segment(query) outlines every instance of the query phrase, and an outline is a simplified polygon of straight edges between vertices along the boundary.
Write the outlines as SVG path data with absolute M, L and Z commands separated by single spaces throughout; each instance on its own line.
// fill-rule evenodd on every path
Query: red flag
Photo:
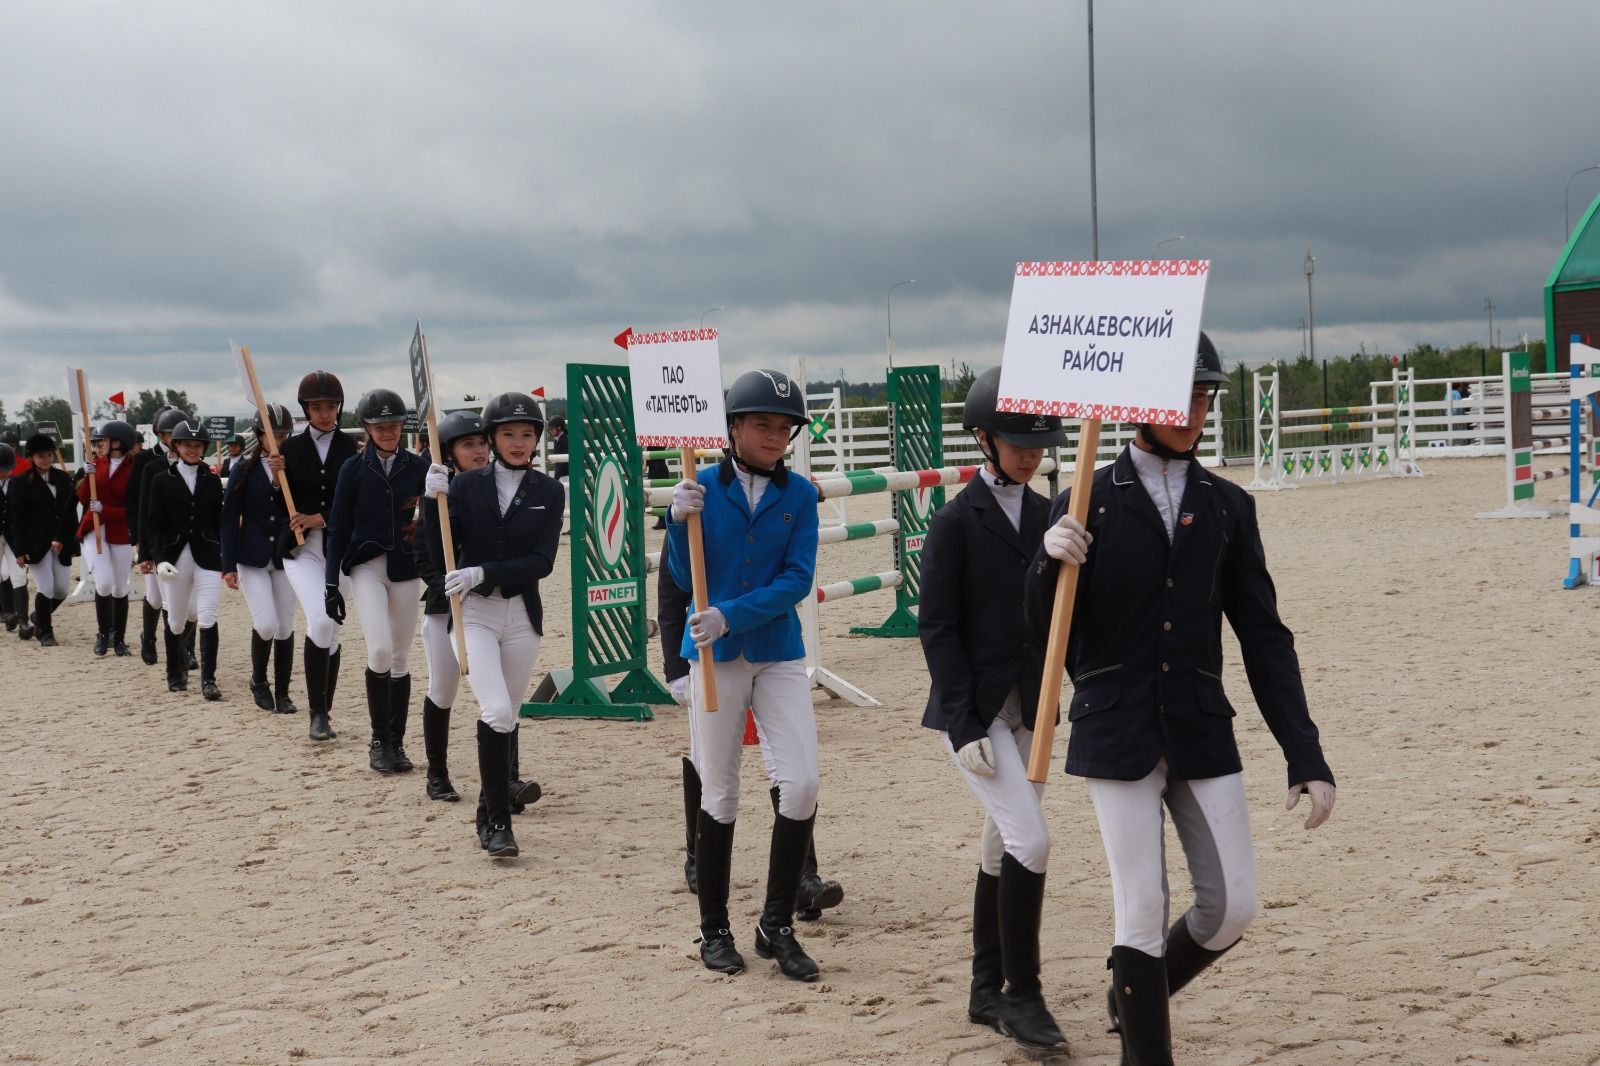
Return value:
M 121 407 L 126 407 L 124 392 L 120 391 L 110 397 L 108 402 L 114 405 Z
M 531 395 L 542 399 L 546 398 L 545 388 L 542 386 L 531 390 Z

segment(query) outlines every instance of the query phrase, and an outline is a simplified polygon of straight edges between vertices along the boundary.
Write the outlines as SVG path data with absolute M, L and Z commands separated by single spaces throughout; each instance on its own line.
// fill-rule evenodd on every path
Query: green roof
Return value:
M 1589 288 L 1600 284 L 1600 223 L 1597 223 L 1596 208 L 1600 206 L 1599 196 L 1589 206 L 1576 226 L 1547 278 L 1546 285 L 1559 291 L 1575 288 Z

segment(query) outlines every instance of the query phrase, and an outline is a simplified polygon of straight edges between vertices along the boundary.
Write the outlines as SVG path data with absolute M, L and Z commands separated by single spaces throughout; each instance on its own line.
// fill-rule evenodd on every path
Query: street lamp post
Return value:
M 1494 330 L 1493 317 L 1494 305 L 1491 298 L 1485 296 L 1483 309 L 1488 313 L 1488 348 L 1494 348 Z
M 1092 252 L 1093 260 L 1099 260 L 1098 229 L 1096 135 L 1095 112 L 1094 35 L 1093 0 L 1087 0 L 1087 36 L 1089 92 L 1089 131 L 1090 153 Z
M 1302 355 L 1308 355 L 1307 338 L 1307 319 L 1302 316 L 1299 326 L 1302 336 Z
M 699 322 L 700 328 L 704 329 L 704 321 L 707 315 L 725 309 L 724 307 L 719 305 L 719 306 L 710 308 L 701 313 Z
M 1564 221 L 1565 225 L 1563 239 L 1569 237 L 1571 232 L 1570 217 L 1570 190 L 1573 180 L 1578 176 L 1588 171 L 1600 170 L 1600 164 L 1583 167 L 1576 171 L 1569 177 L 1564 195 Z
M 1186 235 L 1177 235 L 1159 241 L 1155 246 L 1154 258 L 1159 258 L 1160 254 L 1160 248 L 1167 243 L 1179 242 L 1186 239 Z
M 892 370 L 895 351 L 892 333 L 892 295 L 895 290 L 904 286 L 915 284 L 915 279 L 909 279 L 895 283 L 889 288 L 886 294 L 886 344 L 889 366 Z
M 1315 268 L 1315 260 L 1308 247 L 1303 267 L 1307 283 L 1308 301 L 1307 332 L 1307 348 L 1308 356 L 1314 363 L 1315 359 L 1314 346 L 1314 306 L 1312 282 Z

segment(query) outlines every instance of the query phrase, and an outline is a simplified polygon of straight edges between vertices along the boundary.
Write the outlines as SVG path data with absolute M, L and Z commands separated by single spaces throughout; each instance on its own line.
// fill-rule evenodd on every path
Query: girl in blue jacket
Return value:
M 675 487 L 668 529 L 668 560 L 674 580 L 684 589 L 691 586 L 686 519 L 692 513 L 702 514 L 709 602 L 706 610 L 691 614 L 681 652 L 691 663 L 691 755 L 702 786 L 695 847 L 702 959 L 708 969 L 733 975 L 745 967 L 729 927 L 728 898 L 733 831 L 738 808 L 740 757 L 746 707 L 752 708 L 772 757 L 780 804 L 772 833 L 766 899 L 754 933 L 758 955 L 774 959 L 785 977 L 814 981 L 820 970 L 793 936 L 794 904 L 811 839 L 819 785 L 817 735 L 796 604 L 811 593 L 817 549 L 817 492 L 810 482 L 787 471 L 781 459 L 795 433 L 807 423 L 803 388 L 778 371 L 755 371 L 739 377 L 728 391 L 729 458 Z M 720 711 L 706 712 L 700 693 L 699 648 L 712 647 Z

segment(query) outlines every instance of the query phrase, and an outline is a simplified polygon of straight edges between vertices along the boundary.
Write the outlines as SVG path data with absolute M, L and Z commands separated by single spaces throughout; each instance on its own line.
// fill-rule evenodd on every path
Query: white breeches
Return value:
M 71 566 L 60 563 L 55 552 L 49 552 L 45 558 L 28 564 L 28 569 L 34 579 L 38 593 L 50 599 L 59 600 L 68 596 L 72 588 Z
M 164 605 L 164 596 L 163 583 L 153 569 L 149 574 L 144 575 L 145 601 L 152 609 L 161 610 Z
M 19 584 L 26 583 L 25 569 L 17 561 L 10 544 L 0 540 L 0 582 L 13 582 Z
M 428 674 L 427 685 L 427 697 L 437 708 L 448 709 L 452 707 L 459 689 L 460 671 L 449 626 L 450 614 L 424 614 L 422 621 L 422 636 Z
M 125 544 L 112 544 L 108 542 L 105 546 L 105 555 L 96 559 L 92 567 L 92 573 L 96 594 L 121 598 L 127 597 L 129 593 L 133 552 L 132 546 Z M 85 559 L 95 554 L 92 535 L 85 542 Z
M 1028 782 L 1026 771 L 1034 733 L 1024 723 L 1019 694 L 1014 688 L 988 730 L 996 767 L 992 778 L 975 774 L 961 765 L 948 734 L 941 734 L 947 750 L 963 778 L 984 807 L 986 815 L 981 836 L 981 866 L 984 872 L 998 877 L 1004 853 L 1008 853 L 1032 873 L 1045 874 L 1050 850 L 1049 834 L 1042 808 L 1043 783 Z
M 479 704 L 481 720 L 500 733 L 510 733 L 515 727 L 540 648 L 540 637 L 534 630 L 521 596 L 508 599 L 496 593 L 486 597 L 472 592 L 463 598 L 463 615 L 469 670 L 468 681 Z
M 238 565 L 237 578 L 252 620 L 252 625 L 258 636 L 265 640 L 285 640 L 293 636 L 295 601 L 294 590 L 285 572 L 270 565 L 263 567 Z
M 394 581 L 387 575 L 387 555 L 379 555 L 352 568 L 350 575 L 353 605 L 367 648 L 368 668 L 375 673 L 401 677 L 409 674 L 409 655 L 416 632 L 420 605 L 421 579 Z
M 169 580 L 166 592 L 166 614 L 169 631 L 181 635 L 188 621 L 196 621 L 200 628 L 209 628 L 216 625 L 221 584 L 219 572 L 201 568 L 195 563 L 190 549 L 186 546 L 176 564 L 177 574 Z
M 317 646 L 333 652 L 340 646 L 340 626 L 327 616 L 325 604 L 326 570 L 323 552 L 324 530 L 312 530 L 305 533 L 305 544 L 297 548 L 293 557 L 285 559 L 283 565 L 306 620 L 306 636 Z M 347 597 L 350 592 L 349 576 L 340 574 L 340 589 Z
M 1163 803 L 1170 812 L 1187 861 L 1196 902 L 1185 917 L 1193 940 L 1207 950 L 1221 950 L 1239 940 L 1257 912 L 1257 881 L 1242 774 L 1187 781 L 1168 781 L 1166 759 L 1162 759 L 1151 773 L 1138 781 L 1087 779 L 1088 790 L 1097 814 L 1112 879 L 1115 919 L 1114 944 L 1131 947 L 1154 956 L 1164 956 L 1170 893 L 1165 860 Z
M 719 711 L 704 711 L 698 659 L 690 661 L 691 758 L 702 781 L 701 808 L 722 824 L 732 823 L 737 815 L 740 790 L 740 766 L 747 707 L 754 712 L 769 776 L 779 788 L 779 812 L 786 818 L 805 821 L 815 814 L 820 783 L 817 735 L 809 682 L 803 660 L 752 663 L 743 658 L 714 664 Z

